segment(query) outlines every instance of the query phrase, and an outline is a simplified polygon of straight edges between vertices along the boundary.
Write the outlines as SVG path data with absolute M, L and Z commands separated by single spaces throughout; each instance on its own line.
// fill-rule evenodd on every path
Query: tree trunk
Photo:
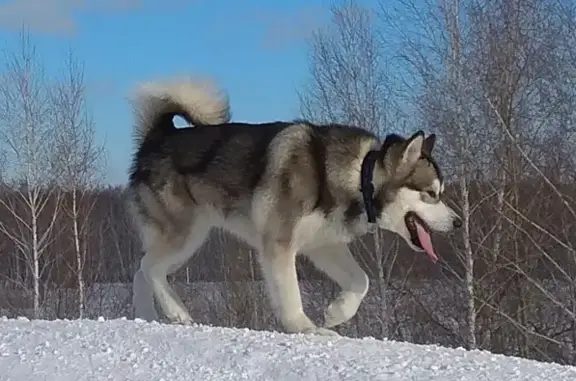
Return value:
M 378 231 L 373 233 L 375 258 L 377 272 L 377 276 L 378 302 L 378 315 L 380 326 L 380 338 L 384 338 L 388 337 L 389 332 L 387 309 L 387 297 L 386 293 L 387 289 L 386 282 L 386 274 L 383 263 L 383 255 L 380 232 Z
M 469 197 L 468 180 L 465 171 L 462 171 L 460 178 L 460 184 L 462 199 L 462 212 L 463 224 L 462 228 L 465 256 L 465 286 L 467 301 L 467 317 L 466 315 L 467 326 L 466 345 L 468 350 L 476 349 L 476 318 L 475 299 L 474 276 L 474 261 L 470 238 L 470 208 Z
M 77 189 L 73 189 L 72 194 L 73 235 L 76 263 L 76 271 L 78 291 L 78 298 L 77 302 L 78 314 L 78 318 L 81 319 L 84 317 L 84 289 L 83 266 L 83 255 L 80 240 L 80 233 L 78 223 L 78 219 L 79 215 L 78 210 Z
M 33 319 L 40 319 L 40 260 L 38 229 L 38 217 L 35 206 L 35 197 L 30 192 L 28 192 L 31 203 L 31 214 L 32 236 L 32 241 L 33 279 Z

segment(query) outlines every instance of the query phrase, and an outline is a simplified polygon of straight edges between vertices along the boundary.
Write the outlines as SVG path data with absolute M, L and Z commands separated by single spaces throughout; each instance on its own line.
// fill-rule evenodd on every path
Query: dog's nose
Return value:
M 462 219 L 459 217 L 455 217 L 453 221 L 453 225 L 454 229 L 458 229 L 462 227 Z

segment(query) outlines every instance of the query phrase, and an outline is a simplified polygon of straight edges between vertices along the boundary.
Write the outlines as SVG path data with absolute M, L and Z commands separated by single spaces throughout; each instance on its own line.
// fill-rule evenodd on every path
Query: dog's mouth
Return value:
M 404 218 L 407 229 L 410 235 L 410 240 L 413 245 L 425 251 L 429 258 L 434 262 L 438 261 L 438 257 L 435 252 L 433 247 L 431 238 L 430 231 L 426 223 L 414 212 L 407 212 Z

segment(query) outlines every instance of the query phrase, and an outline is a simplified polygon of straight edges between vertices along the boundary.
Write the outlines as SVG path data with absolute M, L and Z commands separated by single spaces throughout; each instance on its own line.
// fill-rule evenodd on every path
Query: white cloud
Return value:
M 77 28 L 76 12 L 111 11 L 130 11 L 144 7 L 149 1 L 142 0 L 4 0 L 0 0 L 0 28 L 14 30 L 25 26 L 33 32 L 51 34 L 73 34 Z M 164 0 L 172 5 L 173 3 L 184 4 L 185 0 Z M 160 6 L 162 0 L 149 2 Z
M 56 33 L 68 33 L 74 30 L 76 26 L 71 14 L 76 9 L 81 5 L 82 1 L 70 0 L 45 0 L 41 1 L 35 0 L 15 0 L 0 4 L 0 26 L 11 29 L 16 29 L 25 24 L 33 31 Z

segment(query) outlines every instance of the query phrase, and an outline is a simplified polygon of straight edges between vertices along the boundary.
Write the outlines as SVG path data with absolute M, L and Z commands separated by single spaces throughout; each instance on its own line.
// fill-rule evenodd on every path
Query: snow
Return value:
M 48 321 L 0 318 L 0 380 L 20 381 L 49 380 L 68 381 L 109 380 L 200 381 L 245 380 L 301 381 L 316 380 L 457 381 L 576 380 L 576 367 L 563 366 L 482 352 L 370 339 L 292 335 L 243 329 L 218 328 L 200 325 L 180 326 L 121 319 L 111 320 L 60 320 Z

